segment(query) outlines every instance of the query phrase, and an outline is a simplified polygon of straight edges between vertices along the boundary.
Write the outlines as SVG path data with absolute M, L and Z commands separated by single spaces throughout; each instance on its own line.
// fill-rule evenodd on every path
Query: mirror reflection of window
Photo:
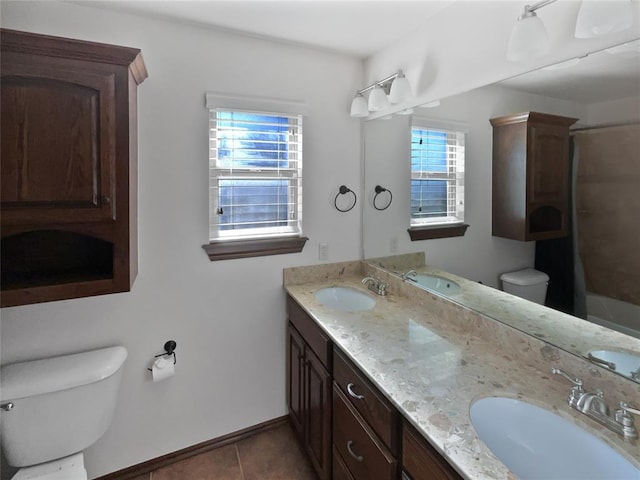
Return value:
M 411 198 L 410 207 L 411 227 L 457 223 L 464 223 L 464 175 L 465 153 L 465 132 L 432 128 L 415 119 L 411 128 Z

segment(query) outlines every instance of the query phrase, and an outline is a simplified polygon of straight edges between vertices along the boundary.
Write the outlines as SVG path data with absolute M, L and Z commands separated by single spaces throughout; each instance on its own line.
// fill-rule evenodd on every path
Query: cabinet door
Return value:
M 412 480 L 460 480 L 462 478 L 440 454 L 411 426 L 404 421 L 402 436 L 403 446 L 402 461 L 404 470 L 403 475 L 408 477 Z
M 289 323 L 288 330 L 288 362 L 287 381 L 288 395 L 289 417 L 294 428 L 300 439 L 304 439 L 304 389 L 304 342 L 296 330 Z
M 568 202 L 569 182 L 569 142 L 568 127 L 549 125 L 551 126 L 533 124 L 528 126 L 528 150 L 527 154 L 528 194 L 528 203 L 541 204 L 563 204 Z
M 116 127 L 115 98 L 115 74 L 107 67 L 96 68 L 89 62 L 81 62 L 58 58 L 3 52 L 2 60 L 1 111 L 1 133 L 2 221 L 4 225 L 79 223 L 111 220 L 115 218 L 115 131 Z
M 331 480 L 331 410 L 332 399 L 331 392 L 331 377 L 319 359 L 308 347 L 305 351 L 305 393 L 307 420 L 306 441 L 307 449 L 317 473 L 321 480 Z

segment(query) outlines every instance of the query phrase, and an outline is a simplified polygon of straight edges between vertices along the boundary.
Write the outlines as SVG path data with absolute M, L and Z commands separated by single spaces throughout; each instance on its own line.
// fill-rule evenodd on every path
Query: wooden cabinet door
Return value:
M 292 424 L 300 440 L 304 440 L 304 420 L 305 416 L 304 393 L 304 341 L 295 329 L 290 324 L 288 327 L 288 363 L 287 380 L 289 415 Z
M 405 421 L 403 425 L 402 438 L 403 445 L 402 462 L 404 471 L 402 475 L 408 477 L 412 480 L 460 480 L 462 478 L 444 458 L 410 425 Z
M 569 137 L 567 127 L 536 125 L 530 125 L 528 131 L 527 176 L 528 202 L 536 204 L 563 204 L 568 202 L 569 186 Z
M 306 423 L 307 428 L 305 433 L 307 450 L 318 475 L 321 480 L 331 480 L 331 413 L 332 398 L 331 389 L 332 382 L 331 377 L 320 360 L 308 347 L 305 351 L 305 389 L 306 411 L 307 416 Z
M 2 56 L 1 115 L 1 131 L 2 225 L 78 223 L 115 220 L 115 74 L 106 67 L 97 68 L 90 63 L 45 56 L 37 56 L 4 51 Z

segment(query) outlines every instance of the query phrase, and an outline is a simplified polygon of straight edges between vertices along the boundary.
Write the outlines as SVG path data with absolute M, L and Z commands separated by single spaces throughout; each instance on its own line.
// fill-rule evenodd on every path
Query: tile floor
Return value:
M 293 431 L 287 422 L 269 430 L 237 442 L 187 459 L 138 477 L 133 480 L 317 480 L 310 464 L 297 441 Z

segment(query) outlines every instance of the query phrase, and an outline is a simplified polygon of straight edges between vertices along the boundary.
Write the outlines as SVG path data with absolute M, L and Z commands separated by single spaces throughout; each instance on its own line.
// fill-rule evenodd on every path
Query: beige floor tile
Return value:
M 229 445 L 187 459 L 157 470 L 152 473 L 151 480 L 243 480 L 237 457 L 236 445 Z
M 244 480 L 317 480 L 309 462 L 300 447 L 289 424 L 287 423 L 282 426 L 270 430 L 241 441 L 237 444 L 244 477 Z

